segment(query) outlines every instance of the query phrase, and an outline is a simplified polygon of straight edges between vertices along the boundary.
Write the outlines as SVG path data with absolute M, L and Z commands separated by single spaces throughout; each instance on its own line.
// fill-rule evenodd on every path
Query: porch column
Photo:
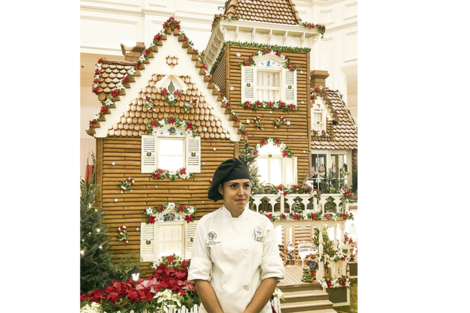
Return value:
M 321 257 L 323 253 L 323 246 L 322 241 L 323 243 L 323 237 L 322 232 L 323 226 L 321 223 L 319 227 L 318 226 L 319 232 L 319 254 L 320 260 L 319 265 L 319 269 L 317 275 L 317 280 L 319 280 L 323 279 L 324 275 L 324 263 L 321 258 Z
M 337 238 L 337 225 L 335 225 L 334 227 L 333 225 L 334 232 L 334 236 L 333 247 L 335 250 L 338 249 Z
M 340 247 L 338 248 L 342 249 L 340 251 L 342 252 L 344 245 L 343 246 L 344 238 L 345 222 L 343 222 L 339 224 L 340 230 Z M 346 275 L 347 271 L 346 273 L 347 262 L 345 260 L 343 263 L 342 261 L 340 272 L 341 270 L 341 275 Z M 349 254 L 349 248 L 348 250 L 348 256 Z
M 284 195 L 282 192 L 280 195 L 280 209 L 281 213 L 284 213 Z

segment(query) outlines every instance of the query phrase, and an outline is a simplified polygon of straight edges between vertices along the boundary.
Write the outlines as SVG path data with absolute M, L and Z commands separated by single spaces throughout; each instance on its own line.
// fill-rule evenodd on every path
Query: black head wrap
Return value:
M 250 179 L 250 175 L 248 167 L 241 161 L 237 158 L 233 158 L 225 161 L 220 164 L 216 170 L 214 174 L 212 184 L 208 192 L 208 198 L 213 200 L 216 202 L 224 197 L 220 194 L 218 190 L 218 186 L 228 181 L 239 179 Z

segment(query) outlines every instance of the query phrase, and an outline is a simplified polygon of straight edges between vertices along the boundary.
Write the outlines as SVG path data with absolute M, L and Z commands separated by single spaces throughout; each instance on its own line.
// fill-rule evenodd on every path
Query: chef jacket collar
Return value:
M 234 218 L 229 210 L 223 204 L 222 208 L 222 212 L 224 217 Z M 236 218 L 247 218 L 248 216 L 248 211 L 247 213 L 248 208 L 248 204 L 247 204 L 243 211 L 241 215 Z

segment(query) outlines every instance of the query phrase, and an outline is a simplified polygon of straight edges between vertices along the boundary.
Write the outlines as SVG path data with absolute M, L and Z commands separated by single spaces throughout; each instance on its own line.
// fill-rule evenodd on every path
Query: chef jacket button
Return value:
M 225 222 L 227 222 L 227 219 L 222 220 Z
M 245 249 L 245 253 L 248 254 L 249 252 L 249 250 L 247 249 Z
M 223 285 L 223 289 L 226 290 L 227 290 L 227 286 L 225 285 Z
M 251 288 L 247 285 L 245 285 L 244 288 L 245 290 L 249 290 Z

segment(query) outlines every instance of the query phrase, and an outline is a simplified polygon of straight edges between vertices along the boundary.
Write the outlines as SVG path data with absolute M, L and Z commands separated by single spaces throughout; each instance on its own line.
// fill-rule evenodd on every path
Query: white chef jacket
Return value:
M 194 283 L 195 280 L 204 280 L 209 281 L 216 295 L 224 313 L 242 313 L 248 305 L 261 282 L 266 278 L 275 277 L 279 279 L 284 279 L 285 271 L 279 252 L 276 233 L 271 221 L 265 216 L 250 210 L 247 205 L 241 215 L 237 218 L 232 217 L 231 213 L 223 206 L 217 210 L 202 217 L 197 225 L 192 249 L 190 267 L 188 273 L 188 280 Z M 270 300 L 259 313 L 272 313 Z M 258 237 L 262 237 L 261 241 L 255 239 L 255 231 L 258 227 Z M 200 312 L 207 312 L 201 303 Z

